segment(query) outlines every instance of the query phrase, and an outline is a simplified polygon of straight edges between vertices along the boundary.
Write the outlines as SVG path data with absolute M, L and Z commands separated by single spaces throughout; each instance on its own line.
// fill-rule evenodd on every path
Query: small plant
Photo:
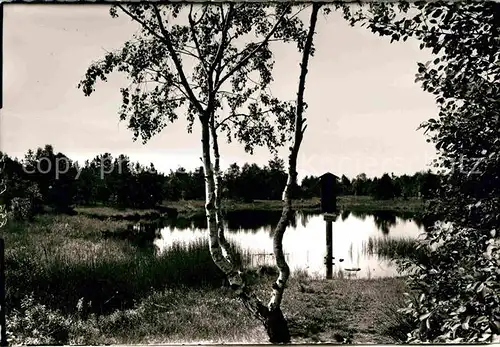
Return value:
M 14 220 L 19 221 L 29 220 L 32 218 L 33 214 L 33 208 L 31 202 L 29 198 L 22 198 L 16 197 L 12 199 L 11 204 L 11 213 Z
M 7 329 L 9 344 L 15 345 L 22 344 L 52 345 L 53 344 L 68 344 L 70 330 L 73 320 L 64 316 L 60 312 L 49 309 L 44 305 L 36 302 L 32 294 L 22 299 L 20 309 L 14 309 L 9 315 L 7 321 Z
M 402 299 L 395 302 L 391 301 L 386 302 L 379 318 L 382 333 L 393 338 L 398 343 L 402 343 L 406 342 L 409 333 L 417 327 L 413 318 L 402 312 L 405 304 Z

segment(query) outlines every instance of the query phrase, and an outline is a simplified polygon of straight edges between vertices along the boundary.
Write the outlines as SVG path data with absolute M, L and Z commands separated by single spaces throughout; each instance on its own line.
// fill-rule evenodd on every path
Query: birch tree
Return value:
M 5 176 L 4 169 L 5 163 L 4 159 L 4 155 L 0 153 L 0 229 L 4 227 L 6 225 L 8 217 L 5 202 L 5 200 L 3 196 L 7 189 Z
M 243 273 L 234 262 L 224 234 L 220 209 L 221 197 L 221 181 L 219 136 L 225 134 L 228 142 L 234 139 L 244 144 L 245 150 L 251 153 L 255 146 L 265 145 L 274 153 L 280 144 L 292 139 L 292 131 L 298 118 L 300 126 L 303 101 L 297 103 L 281 101 L 271 95 L 268 87 L 272 80 L 273 61 L 270 46 L 271 42 L 296 42 L 308 57 L 312 44 L 312 35 L 307 33 L 297 15 L 308 6 L 293 7 L 288 3 L 273 6 L 260 4 L 230 3 L 200 5 L 168 4 L 114 5 L 109 12 L 113 18 L 123 13 L 139 24 L 139 31 L 117 51 L 106 54 L 104 58 L 91 64 L 79 86 L 87 97 L 92 94 L 98 79 L 105 81 L 112 71 L 124 72 L 131 82 L 130 86 L 121 89 L 122 103 L 119 113 L 122 121 L 128 120 L 128 127 L 134 132 L 134 140 L 141 138 L 144 144 L 169 124 L 177 120 L 180 113 L 185 112 L 188 123 L 188 132 L 193 132 L 194 119 L 198 119 L 201 130 L 202 159 L 205 176 L 206 210 L 212 259 L 228 278 L 230 284 L 247 308 L 263 322 L 272 342 L 289 342 L 290 338 L 287 326 L 279 306 L 288 273 L 287 267 L 282 258 L 281 241 L 290 213 L 289 203 L 274 241 L 278 262 L 281 272 L 270 305 L 264 305 L 245 283 Z M 295 135 L 294 150 L 295 160 L 290 159 L 290 182 L 296 181 L 296 153 L 303 133 L 300 127 L 300 136 Z M 307 50 L 303 43 L 307 40 L 311 42 Z M 285 203 L 289 195 L 286 188 L 284 196 Z M 317 14 L 318 4 L 313 12 Z
M 288 176 L 286 185 L 284 189 L 282 198 L 283 204 L 282 215 L 274 231 L 273 238 L 273 250 L 279 271 L 279 277 L 273 285 L 273 289 L 272 296 L 268 305 L 269 312 L 275 312 L 276 320 L 283 320 L 282 326 L 287 324 L 281 312 L 280 307 L 285 287 L 290 274 L 290 270 L 285 258 L 283 248 L 283 238 L 287 227 L 294 213 L 292 202 L 297 185 L 297 158 L 300 147 L 307 125 L 305 124 L 306 120 L 303 114 L 306 106 L 304 99 L 306 77 L 308 70 L 309 58 L 314 53 L 313 41 L 318 15 L 321 3 L 313 3 L 312 8 L 309 27 L 303 50 L 302 58 L 300 66 L 300 75 L 299 79 L 293 129 L 294 129 L 292 143 L 289 148 L 288 165 L 287 172 Z

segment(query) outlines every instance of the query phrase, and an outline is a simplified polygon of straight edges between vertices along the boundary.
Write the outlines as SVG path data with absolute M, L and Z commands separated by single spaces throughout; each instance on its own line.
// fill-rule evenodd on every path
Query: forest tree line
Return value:
M 165 201 L 194 200 L 203 200 L 205 195 L 204 174 L 201 166 L 193 171 L 189 171 L 181 167 L 167 174 L 158 172 L 151 162 L 150 167 L 132 162 L 126 154 L 113 157 L 107 152 L 87 161 L 81 166 L 60 152 L 56 153 L 50 144 L 35 151 L 29 150 L 22 161 L 0 152 L 4 163 L 4 176 L 8 189 L 3 197 L 7 206 L 23 203 L 35 211 L 43 205 L 51 206 L 62 211 L 68 210 L 73 205 L 104 205 L 137 208 L 151 208 Z M 351 180 L 343 174 L 339 179 L 336 187 L 338 195 L 371 196 L 376 199 L 385 199 L 419 197 L 427 199 L 436 197 L 440 190 L 440 177 L 430 172 L 418 172 L 412 175 L 404 175 L 398 176 L 386 174 L 379 178 L 369 178 L 363 172 Z M 287 178 L 283 159 L 270 159 L 267 165 L 247 164 L 240 166 L 235 162 L 223 174 L 223 198 L 239 201 L 250 202 L 254 200 L 279 200 Z M 296 198 L 306 199 L 320 196 L 320 176 L 305 176 L 296 190 Z

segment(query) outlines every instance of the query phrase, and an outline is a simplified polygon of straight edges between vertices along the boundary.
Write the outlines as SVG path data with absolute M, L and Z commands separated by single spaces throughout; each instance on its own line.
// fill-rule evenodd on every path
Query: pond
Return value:
M 379 244 L 387 240 L 410 240 L 419 237 L 425 230 L 423 223 L 410 214 L 398 214 L 386 211 L 380 211 L 369 213 L 342 211 L 333 224 L 333 276 L 364 278 L 374 278 L 398 276 L 397 267 L 393 262 L 378 255 L 373 250 L 373 244 Z M 283 246 L 290 269 L 306 271 L 311 276 L 324 278 L 326 274 L 325 258 L 326 254 L 326 227 L 323 215 L 297 212 L 294 219 L 284 235 Z M 250 257 L 252 265 L 274 265 L 272 242 L 273 231 L 282 212 L 276 211 L 236 211 L 226 214 L 224 223 L 227 239 L 240 247 Z M 162 227 L 157 228 L 154 244 L 160 253 L 175 243 L 187 244 L 208 236 L 205 218 L 202 216 L 194 219 L 182 219 L 170 220 Z

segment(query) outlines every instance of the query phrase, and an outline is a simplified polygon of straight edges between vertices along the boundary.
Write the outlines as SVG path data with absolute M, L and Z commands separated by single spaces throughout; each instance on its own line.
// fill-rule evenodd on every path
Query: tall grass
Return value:
M 417 239 L 405 238 L 370 238 L 367 241 L 363 243 L 363 253 L 370 255 L 375 255 L 390 260 L 395 260 L 404 258 L 423 259 L 426 257 L 427 252 L 426 248 L 422 247 Z
M 4 229 L 4 236 L 7 246 L 9 244 L 18 243 L 22 244 L 26 243 L 25 238 L 35 235 L 43 236 L 43 238 L 49 238 L 53 236 L 62 236 L 74 238 L 97 239 L 101 239 L 107 234 L 112 235 L 119 233 L 124 232 L 130 228 L 130 222 L 125 221 L 107 220 L 101 220 L 80 215 L 75 216 L 42 214 L 36 216 L 33 222 L 18 222 L 10 220 Z
M 140 247 L 129 238 L 144 238 L 149 239 L 155 235 L 145 229 L 130 229 L 129 224 L 119 221 L 93 219 L 83 216 L 38 216 L 33 223 L 9 223 L 3 236 L 6 240 L 6 279 L 9 340 L 13 343 L 32 343 L 36 344 L 101 342 L 123 337 L 127 341 L 148 341 L 151 337 L 186 340 L 194 337 L 201 339 L 217 335 L 217 331 L 232 331 L 229 327 L 234 326 L 234 321 L 244 321 L 245 326 L 253 325 L 251 317 L 241 316 L 242 310 L 235 310 L 239 303 L 218 293 L 225 277 L 212 261 L 207 238 L 201 238 L 188 244 L 175 243 L 159 254 L 152 241 Z M 240 249 L 231 245 L 239 263 L 246 267 L 249 256 Z M 230 304 L 229 318 L 220 319 L 222 309 L 215 299 L 220 296 L 225 305 Z M 189 327 L 192 320 L 202 327 L 198 333 Z M 203 319 L 197 319 L 196 311 L 201 308 L 205 313 Z M 165 320 L 167 313 L 176 318 Z M 162 302 L 150 302 L 159 296 Z
M 130 242 L 111 238 L 105 239 L 95 239 L 67 237 L 64 229 L 44 233 L 38 225 L 39 230 L 30 229 L 32 233 L 24 232 L 15 239 L 10 235 L 12 241 L 6 252 L 6 288 L 9 307 L 17 307 L 22 298 L 33 292 L 36 299 L 44 302 L 47 306 L 59 309 L 65 312 L 74 310 L 76 304 L 81 298 L 87 303 L 91 312 L 107 312 L 118 308 L 122 309 L 132 307 L 135 301 L 147 296 L 152 290 L 160 290 L 183 287 L 197 288 L 204 287 L 220 287 L 225 277 L 213 262 L 209 250 L 208 240 L 204 238 L 188 244 L 176 243 L 158 255 L 152 244 L 149 249 L 135 247 Z M 239 262 L 245 265 L 245 259 L 242 250 L 232 245 Z M 57 227 L 60 223 L 56 220 L 53 226 Z
M 378 319 L 379 327 L 382 334 L 392 337 L 397 343 L 405 343 L 407 340 L 407 334 L 415 328 L 415 322 L 410 316 L 406 315 L 399 310 L 406 306 L 402 299 L 399 298 L 394 301 L 389 300 L 385 302 Z

